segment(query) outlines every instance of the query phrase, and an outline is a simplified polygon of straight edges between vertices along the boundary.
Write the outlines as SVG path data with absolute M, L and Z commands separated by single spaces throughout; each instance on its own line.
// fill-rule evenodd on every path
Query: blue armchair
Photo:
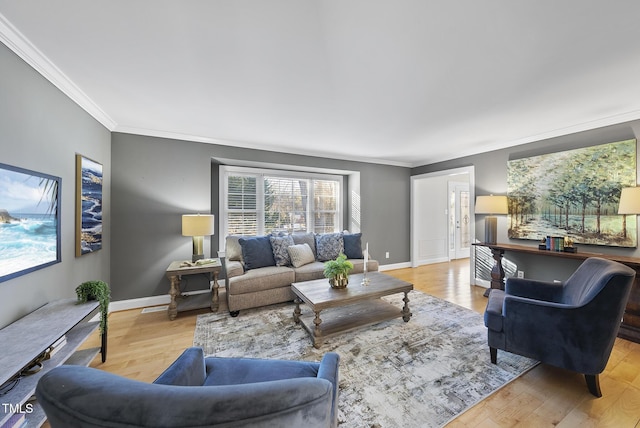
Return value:
M 599 258 L 587 258 L 565 283 L 551 283 L 527 279 L 509 278 L 505 285 L 505 290 L 491 289 L 484 317 L 485 325 L 488 329 L 488 342 L 492 364 L 497 362 L 497 349 L 535 359 L 547 364 L 584 374 L 590 392 L 597 397 L 602 396 L 598 376 L 604 370 L 614 344 L 635 275 L 634 270 L 620 263 Z
M 338 372 L 339 355 L 327 352 L 320 363 L 297 361 L 204 357 L 202 348 L 189 348 L 153 383 L 139 382 L 96 369 L 78 366 L 61 366 L 53 369 L 41 378 L 36 389 L 36 396 L 53 428 L 92 427 L 290 427 L 336 427 L 337 421 Z

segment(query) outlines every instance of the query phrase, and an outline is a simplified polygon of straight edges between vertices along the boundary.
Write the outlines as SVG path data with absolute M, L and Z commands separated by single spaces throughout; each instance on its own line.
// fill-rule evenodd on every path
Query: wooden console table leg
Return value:
M 175 275 L 170 277 L 170 282 L 171 286 L 170 291 L 170 296 L 171 300 L 168 309 L 168 316 L 170 320 L 174 320 L 177 316 L 178 311 L 177 310 L 177 304 L 176 299 L 179 295 L 179 290 L 180 280 L 179 276 Z
M 504 282 L 505 274 L 502 263 L 503 253 L 504 255 L 504 250 L 491 248 L 493 258 L 495 261 L 494 265 L 491 271 L 491 289 L 499 289 L 504 290 L 505 286 Z M 485 297 L 489 297 L 490 289 L 487 289 L 484 294 Z
M 623 320 L 619 330 L 618 336 L 625 339 L 640 343 L 640 265 L 633 264 L 626 264 L 636 270 L 636 276 L 633 283 L 623 317 Z

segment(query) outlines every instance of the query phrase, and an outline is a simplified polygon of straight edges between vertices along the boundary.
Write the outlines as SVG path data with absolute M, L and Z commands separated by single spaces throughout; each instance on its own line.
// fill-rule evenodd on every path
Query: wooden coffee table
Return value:
M 369 281 L 369 285 L 362 285 L 363 274 L 354 274 L 349 276 L 349 285 L 343 289 L 335 289 L 331 288 L 326 278 L 311 281 L 292 283 L 292 290 L 296 296 L 295 301 L 296 305 L 293 316 L 296 323 L 301 323 L 312 339 L 314 347 L 318 348 L 327 337 L 394 318 L 402 317 L 405 322 L 409 321 L 412 315 L 408 305 L 408 292 L 414 289 L 412 284 L 379 272 L 369 272 L 366 276 Z M 404 305 L 401 309 L 387 302 L 379 297 L 400 293 L 404 293 Z M 303 314 L 299 305 L 303 302 L 307 304 L 313 313 Z

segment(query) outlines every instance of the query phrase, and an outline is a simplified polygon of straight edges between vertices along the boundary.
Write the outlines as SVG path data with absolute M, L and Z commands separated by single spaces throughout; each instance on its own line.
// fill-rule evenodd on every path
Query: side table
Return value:
M 219 298 L 218 293 L 219 289 L 218 276 L 222 269 L 222 265 L 219 258 L 215 258 L 212 263 L 192 266 L 190 261 L 173 261 L 166 270 L 166 275 L 170 282 L 170 290 L 169 292 L 171 299 L 168 309 L 168 316 L 170 320 L 174 320 L 177 316 L 178 312 L 208 307 L 213 311 L 217 311 L 219 306 Z M 207 293 L 184 296 L 180 294 L 180 285 L 182 276 L 201 274 L 208 275 L 209 279 L 212 284 L 211 294 Z

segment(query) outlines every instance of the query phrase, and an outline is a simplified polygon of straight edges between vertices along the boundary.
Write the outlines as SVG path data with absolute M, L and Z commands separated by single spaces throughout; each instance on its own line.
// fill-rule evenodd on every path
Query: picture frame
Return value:
M 59 177 L 18 167 L 0 163 L 0 233 L 2 245 L 0 245 L 0 283 L 61 262 L 61 201 L 62 179 Z
M 102 164 L 80 154 L 76 154 L 76 192 L 75 253 L 76 257 L 95 252 L 102 248 L 102 203 L 103 169 Z
M 550 236 L 567 238 L 577 244 L 631 248 L 637 248 L 637 224 L 635 215 L 617 215 L 622 187 L 636 187 L 636 139 L 621 141 L 508 161 L 507 192 L 509 206 L 508 233 L 509 238 L 541 241 Z

